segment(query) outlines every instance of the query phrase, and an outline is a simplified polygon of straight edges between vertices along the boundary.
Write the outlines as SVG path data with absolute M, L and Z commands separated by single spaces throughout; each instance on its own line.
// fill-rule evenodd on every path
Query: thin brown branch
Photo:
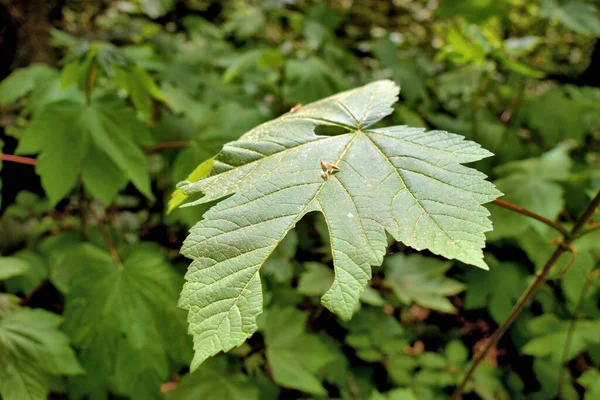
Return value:
M 153 153 L 161 151 L 167 149 L 180 148 L 189 147 L 192 143 L 192 141 L 173 141 L 169 142 L 166 142 L 151 146 L 146 146 L 142 148 L 145 153 Z
M 478 366 L 485 358 L 489 350 L 497 345 L 499 341 L 535 294 L 544 283 L 553 266 L 565 252 L 570 251 L 572 243 L 600 204 L 600 192 L 599 192 L 588 205 L 577 221 L 569 234 L 564 240 L 559 243 L 557 247 L 548 260 L 538 272 L 525 291 L 514 306 L 507 317 L 492 335 L 482 348 L 476 353 L 472 362 L 452 396 L 452 399 L 458 400 L 462 398 L 462 393 L 466 385 Z
M 95 220 L 99 230 L 112 257 L 115 262 L 120 269 L 123 265 L 117 252 L 114 246 L 111 238 L 107 230 L 102 221 L 97 215 L 93 209 L 93 207 L 88 207 L 89 212 Z
M 24 22 L 24 17 L 20 10 L 14 6 L 10 4 L 12 2 L 9 0 L 0 0 L 0 5 L 5 6 L 3 7 L 7 10 L 8 14 L 16 23 L 21 24 Z
M 0 154 L 0 160 L 12 162 L 29 165 L 36 165 L 37 160 L 33 158 L 24 157 L 20 156 L 5 154 Z
M 595 222 L 597 223 L 590 224 L 584 227 L 579 235 L 579 237 L 580 237 L 587 234 L 592 232 L 593 231 L 600 229 L 600 222 Z
M 517 92 L 508 108 L 502 113 L 500 119 L 504 124 L 508 124 L 513 114 L 519 106 L 522 100 L 524 92 L 525 87 L 525 83 L 521 82 L 517 91 Z
M 91 104 L 91 96 L 94 89 L 98 70 L 96 67 L 93 67 L 90 72 L 89 76 L 88 77 L 86 95 L 86 102 L 88 105 Z
M 571 245 L 569 249 L 572 255 L 571 261 L 569 263 L 557 276 L 553 277 L 553 280 L 559 280 L 563 278 L 573 266 L 575 263 L 577 259 L 577 252 L 574 246 Z
M 556 222 L 550 220 L 536 213 L 531 211 L 509 202 L 499 199 L 495 199 L 492 203 L 496 205 L 504 208 L 521 214 L 537 220 L 553 228 L 562 234 L 566 239 L 570 234 L 563 226 Z
M 588 205 L 581 216 L 577 221 L 571 232 L 571 236 L 574 237 L 578 236 L 582 231 L 588 221 L 594 214 L 596 210 L 600 204 L 600 191 L 592 200 Z

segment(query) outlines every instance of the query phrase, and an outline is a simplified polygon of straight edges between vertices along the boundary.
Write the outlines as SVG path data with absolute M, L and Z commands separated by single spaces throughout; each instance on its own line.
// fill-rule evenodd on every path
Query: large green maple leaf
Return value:
M 459 164 L 479 160 L 492 154 L 475 143 L 451 133 L 399 126 L 375 129 L 370 127 L 391 112 L 400 89 L 391 81 L 380 81 L 310 104 L 257 127 L 224 147 L 215 160 L 211 175 L 197 182 L 180 185 L 186 194 L 201 192 L 204 196 L 189 205 L 205 203 L 229 196 L 205 213 L 203 219 L 194 226 L 182 249 L 184 255 L 194 260 L 188 271 L 179 306 L 189 310 L 188 317 L 196 351 L 192 369 L 208 357 L 239 345 L 257 329 L 256 318 L 262 311 L 262 293 L 259 269 L 278 244 L 305 214 L 315 211 L 322 212 L 329 228 L 336 279 L 322 298 L 323 305 L 344 318 L 350 318 L 361 293 L 371 276 L 371 266 L 380 265 L 386 250 L 386 230 L 396 239 L 418 250 L 428 249 L 434 253 L 487 269 L 481 252 L 485 239 L 483 232 L 491 229 L 488 211 L 480 205 L 501 195 L 482 173 Z M 333 127 L 345 132 L 334 136 L 317 135 L 314 130 L 319 126 Z M 339 168 L 328 167 L 329 172 L 322 170 L 329 163 Z

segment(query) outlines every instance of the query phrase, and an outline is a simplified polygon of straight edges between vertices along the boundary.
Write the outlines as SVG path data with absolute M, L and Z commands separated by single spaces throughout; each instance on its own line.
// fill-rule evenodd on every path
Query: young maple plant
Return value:
M 488 211 L 482 204 L 496 200 L 501 194 L 483 173 L 463 165 L 493 155 L 478 144 L 453 133 L 400 126 L 373 128 L 375 124 L 391 113 L 400 89 L 393 81 L 383 80 L 312 103 L 253 129 L 236 141 L 227 144 L 214 160 L 212 170 L 197 182 L 183 182 L 180 187 L 186 195 L 201 193 L 201 198 L 185 205 L 191 206 L 223 199 L 208 211 L 192 229 L 181 250 L 182 254 L 192 259 L 180 300 L 180 306 L 188 311 L 189 330 L 193 337 L 195 353 L 191 368 L 195 369 L 208 357 L 240 345 L 258 329 L 256 319 L 264 307 L 259 269 L 277 246 L 304 215 L 317 211 L 322 213 L 328 226 L 335 274 L 334 282 L 321 300 L 328 309 L 347 320 L 357 308 L 360 294 L 371 277 L 371 266 L 381 265 L 387 248 L 386 231 L 395 239 L 417 250 L 428 250 L 435 254 L 486 269 L 482 251 L 485 241 L 484 232 L 492 229 Z M 347 132 L 331 136 L 318 135 L 314 130 L 320 126 L 334 127 Z

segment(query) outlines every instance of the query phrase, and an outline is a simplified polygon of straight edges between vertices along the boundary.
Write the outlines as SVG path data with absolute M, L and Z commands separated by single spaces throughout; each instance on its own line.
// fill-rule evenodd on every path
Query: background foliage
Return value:
M 489 273 L 390 242 L 385 260 L 361 297 L 361 308 L 349 322 L 338 319 L 318 302 L 333 280 L 329 237 L 324 220 L 316 215 L 305 216 L 262 267 L 266 311 L 259 319 L 259 332 L 238 348 L 210 359 L 191 375 L 188 371 L 192 353 L 185 312 L 177 307 L 187 261 L 178 253 L 187 232 L 208 207 L 175 208 L 185 197 L 174 184 L 204 175 L 222 146 L 256 125 L 287 112 L 291 108 L 378 79 L 390 78 L 402 86 L 401 99 L 386 122 L 461 133 L 496 155 L 470 165 L 488 175 L 509 201 L 565 225 L 573 222 L 600 187 L 600 44 L 600 9 L 594 2 L 569 0 L 433 1 L 156 0 L 84 2 L 55 0 L 41 4 L 0 1 L 2 50 L 0 97 L 2 210 L 0 227 L 0 397 L 5 400 L 56 398 L 207 399 L 446 399 L 458 383 L 476 349 L 506 316 L 528 283 L 549 256 L 558 233 L 539 222 L 489 204 L 494 231 L 488 232 L 485 256 Z M 600 350 L 597 268 L 600 249 L 600 229 L 578 240 L 574 262 L 564 255 L 551 279 L 479 369 L 466 389 L 468 398 L 497 399 L 598 398 Z

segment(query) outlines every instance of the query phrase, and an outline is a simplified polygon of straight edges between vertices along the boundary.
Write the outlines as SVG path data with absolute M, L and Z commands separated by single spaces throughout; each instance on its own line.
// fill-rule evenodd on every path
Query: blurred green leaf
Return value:
M 546 18 L 556 20 L 569 29 L 581 34 L 588 35 L 600 36 L 600 13 L 596 4 L 573 0 L 541 0 L 540 16 Z
M 0 293 L 0 316 L 6 312 L 20 309 L 21 307 L 20 302 L 21 304 L 22 299 L 16 296 L 8 294 Z
M 85 272 L 86 266 L 91 263 L 102 262 L 106 257 L 106 252 L 98 247 L 82 243 L 80 235 L 68 234 L 57 235 L 51 238 L 52 242 L 49 243 L 50 251 L 48 255 L 50 280 L 54 286 L 64 294 L 68 293 L 73 278 Z
M 217 108 L 208 112 L 206 118 L 201 122 L 200 127 L 193 132 L 200 132 L 189 139 L 194 139 L 191 145 L 180 152 L 174 162 L 172 176 L 175 182 L 181 180 L 199 165 L 217 154 L 227 142 L 237 139 L 247 130 L 264 121 L 265 117 L 261 112 L 254 108 L 245 107 L 233 102 L 225 102 L 220 104 Z M 188 181 L 193 181 L 201 178 L 185 179 Z
M 8 291 L 13 293 L 22 292 L 29 295 L 48 275 L 48 268 L 43 258 L 38 254 L 30 250 L 22 250 L 13 254 L 13 257 L 6 257 L 10 260 L 19 260 L 27 265 L 27 269 L 21 273 L 11 278 L 5 282 L 6 287 Z M 2 270 L 3 258 L 0 258 L 0 271 Z
M 417 397 L 411 389 L 395 389 L 391 391 L 386 393 L 373 392 L 369 399 L 370 400 L 417 400 Z
M 524 105 L 523 110 L 526 116 L 527 123 L 544 141 L 548 146 L 554 146 L 564 139 L 572 139 L 578 143 L 582 142 L 583 138 L 587 131 L 585 120 L 581 118 L 581 110 L 578 104 L 567 96 L 563 90 L 557 86 L 548 90 L 539 97 L 528 99 Z
M 59 316 L 43 310 L 21 309 L 0 314 L 0 394 L 4 400 L 44 400 L 48 397 L 53 379 L 59 375 L 75 375 L 83 372 L 72 349 L 69 345 L 68 337 L 58 329 L 62 321 Z
M 392 316 L 385 313 L 381 309 L 369 307 L 364 307 L 349 321 L 345 325 L 350 332 L 345 339 L 346 343 L 355 349 L 359 358 L 370 362 L 382 360 L 393 349 L 393 354 L 391 358 L 392 363 L 396 358 L 400 359 L 397 354 L 402 354 L 403 347 L 409 343 L 403 338 L 404 330 L 398 321 Z M 400 361 L 404 364 L 410 364 L 404 360 Z M 372 329 L 376 326 L 377 330 Z
M 144 118 L 148 122 L 152 121 L 153 113 L 152 99 L 163 101 L 163 96 L 158 87 L 150 75 L 144 70 L 138 66 L 132 66 L 128 68 L 122 68 L 114 65 L 113 70 L 115 75 L 114 78 L 116 85 L 126 91 L 131 98 L 136 109 Z
M 497 188 L 505 194 L 501 199 L 529 210 L 534 210 L 538 214 L 551 220 L 555 220 L 565 205 L 564 192 L 559 182 L 566 180 L 570 172 L 572 162 L 569 156 L 568 149 L 562 146 L 558 146 L 554 149 L 545 153 L 538 157 L 506 163 L 495 168 L 494 172 L 502 177 L 493 181 Z M 530 226 L 542 235 L 551 228 L 541 222 L 500 207 L 496 205 L 488 205 L 494 226 L 494 230 L 487 235 L 489 240 L 497 240 L 504 237 L 514 237 L 520 235 Z
M 501 323 L 511 310 L 514 305 L 525 289 L 527 280 L 527 274 L 525 270 L 517 264 L 509 263 L 497 263 L 492 264 L 489 271 L 482 271 L 471 269 L 466 271 L 467 288 L 464 306 L 465 309 L 473 309 L 486 307 L 492 317 L 497 323 Z
M 273 378 L 275 382 L 285 387 L 294 388 L 317 395 L 325 395 L 326 391 L 323 387 L 318 374 L 322 371 L 324 367 L 334 359 L 336 355 L 316 336 L 306 333 L 305 326 L 308 315 L 293 308 L 283 308 L 272 307 L 265 316 L 264 330 L 267 359 L 273 374 Z
M 326 265 L 315 262 L 308 262 L 303 264 L 305 270 L 301 275 L 299 280 L 297 289 L 299 293 L 311 296 L 322 296 L 329 288 L 333 282 L 334 278 L 334 271 Z
M 298 243 L 298 236 L 296 230 L 291 230 L 271 254 L 265 262 L 263 266 L 263 270 L 266 275 L 274 277 L 276 281 L 281 283 L 288 282 L 291 280 L 294 273 L 294 266 L 293 261 L 296 254 Z
M 247 376 L 239 372 L 231 371 L 228 366 L 227 359 L 221 356 L 210 360 L 193 373 L 185 376 L 177 386 L 177 388 L 165 396 L 167 400 L 192 400 L 196 399 L 209 400 L 258 400 L 260 399 L 257 387 L 251 383 Z
M 534 358 L 533 365 L 533 370 L 538 381 L 541 387 L 539 391 L 531 395 L 531 398 L 535 400 L 543 400 L 557 396 L 561 399 L 568 400 L 573 400 L 580 399 L 580 397 L 573 385 L 568 371 L 561 371 L 562 368 L 567 368 L 560 364 L 551 362 L 547 359 L 539 358 Z M 562 372 L 564 380 L 558 394 L 559 386 L 558 388 L 559 374 Z
M 139 0 L 142 11 L 149 17 L 155 19 L 163 16 L 173 9 L 173 8 L 177 0 Z
M 0 280 L 5 280 L 12 277 L 22 275 L 28 272 L 30 267 L 27 261 L 20 258 L 14 257 L 0 257 Z
M 600 320 L 579 320 L 569 333 L 569 321 L 563 321 L 551 314 L 545 314 L 530 321 L 528 325 L 530 333 L 532 337 L 524 346 L 521 351 L 525 354 L 540 357 L 550 357 L 556 365 L 562 364 L 572 359 L 587 348 L 588 345 L 600 343 L 600 338 L 596 333 L 600 326 Z M 570 334 L 570 341 L 569 352 L 563 360 L 563 352 L 567 338 Z
M 465 286 L 461 283 L 445 276 L 446 271 L 452 266 L 451 262 L 441 260 L 416 254 L 409 255 L 395 254 L 384 259 L 384 267 L 386 272 L 385 285 L 391 288 L 397 297 L 406 304 L 415 303 L 424 307 L 443 312 L 453 313 L 457 310 L 447 298 L 447 296 L 458 294 L 464 290 Z
M 237 37 L 241 39 L 246 39 L 258 33 L 263 28 L 266 21 L 264 12 L 261 8 L 248 5 L 243 4 L 245 3 L 238 3 L 238 5 L 235 9 L 230 19 L 224 27 L 225 30 L 233 33 Z
M 326 97 L 346 88 L 347 86 L 336 68 L 326 64 L 323 60 L 317 57 L 311 57 L 304 60 L 290 60 L 285 63 L 285 83 L 283 96 L 287 104 L 305 104 Z
M 120 98 L 109 95 L 93 99 L 90 105 L 73 101 L 61 101 L 49 104 L 36 114 L 24 133 L 17 150 L 19 154 L 41 153 L 37 161 L 36 170 L 42 179 L 42 184 L 53 205 L 69 194 L 76 184 L 80 173 L 87 190 L 108 205 L 128 178 L 146 197 L 153 198 L 148 170 L 148 162 L 139 145 L 148 144 L 149 131 L 135 116 Z
M 49 67 L 42 64 L 33 64 L 33 65 L 13 71 L 10 75 L 0 82 L 0 105 L 8 104 L 16 101 L 30 92 L 38 85 L 57 72 Z
M 577 379 L 578 383 L 586 387 L 586 392 L 584 396 L 584 400 L 592 400 L 600 397 L 600 373 L 597 369 L 589 368 Z
M 189 339 L 186 335 L 184 313 L 176 308 L 176 302 L 183 280 L 165 260 L 163 252 L 155 245 L 139 245 L 124 258 L 123 265 L 117 265 L 107 252 L 95 251 L 95 256 L 86 260 L 85 268 L 79 270 L 71 280 L 66 301 L 64 329 L 80 352 L 82 365 L 89 373 L 73 381 L 73 392 L 80 396 L 106 391 L 106 381 L 116 379 L 116 392 L 128 395 L 133 399 L 150 399 L 159 397 L 159 386 L 168 376 L 170 363 L 180 364 L 189 361 Z

